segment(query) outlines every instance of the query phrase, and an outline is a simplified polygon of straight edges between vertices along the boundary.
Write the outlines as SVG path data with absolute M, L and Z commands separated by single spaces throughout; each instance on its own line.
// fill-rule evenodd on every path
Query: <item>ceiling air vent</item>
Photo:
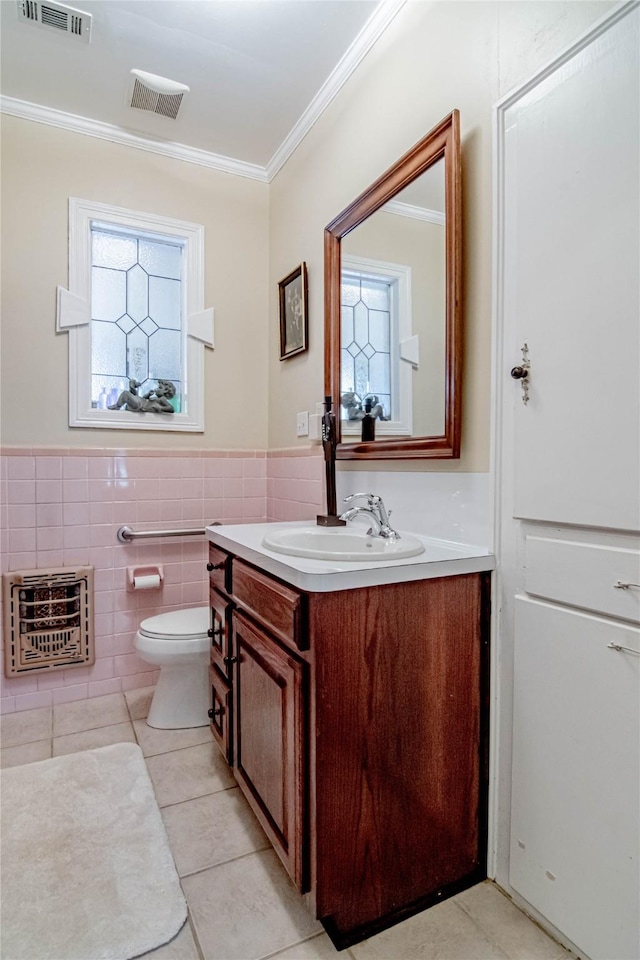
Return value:
M 64 34 L 89 44 L 91 35 L 91 27 L 92 15 L 68 6 L 48 0 L 44 2 L 37 0 L 17 0 L 18 18 L 25 22 Z
M 190 88 L 186 85 L 149 73 L 140 70 L 132 69 L 131 74 L 133 79 L 128 104 L 132 108 L 149 111 L 172 119 L 176 119 L 184 94 L 189 92 Z

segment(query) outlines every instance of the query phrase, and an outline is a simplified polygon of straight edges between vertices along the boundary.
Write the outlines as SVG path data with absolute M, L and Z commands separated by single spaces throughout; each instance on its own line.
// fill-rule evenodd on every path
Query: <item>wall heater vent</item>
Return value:
M 64 33 L 76 39 L 89 43 L 91 38 L 91 27 L 92 15 L 57 2 L 36 0 L 17 0 L 17 10 L 19 20 L 38 26 Z
M 95 651 L 93 617 L 93 567 L 14 571 L 3 575 L 3 589 L 5 628 L 5 676 L 10 677 L 22 676 L 35 671 L 41 672 L 92 664 L 95 660 Z

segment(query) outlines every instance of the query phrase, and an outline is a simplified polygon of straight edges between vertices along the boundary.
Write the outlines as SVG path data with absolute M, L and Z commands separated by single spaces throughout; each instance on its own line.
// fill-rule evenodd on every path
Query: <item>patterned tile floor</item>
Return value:
M 145 956 L 145 960 L 325 960 L 340 957 L 348 960 L 568 960 L 572 955 L 550 938 L 490 882 L 481 884 L 338 954 L 320 924 L 311 917 L 244 800 L 206 727 L 188 730 L 162 731 L 149 728 L 145 721 L 153 689 L 143 689 L 3 716 L 1 765 L 12 766 L 123 741 L 138 742 L 145 757 L 189 909 L 189 920 L 173 941 Z

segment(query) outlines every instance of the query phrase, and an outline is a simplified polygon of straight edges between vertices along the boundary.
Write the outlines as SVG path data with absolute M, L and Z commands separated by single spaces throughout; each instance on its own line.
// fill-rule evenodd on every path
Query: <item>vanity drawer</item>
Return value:
M 231 569 L 231 559 L 230 555 L 216 547 L 209 545 L 209 560 L 207 567 L 211 586 L 216 587 L 223 592 L 230 593 Z
M 303 598 L 301 594 L 263 574 L 238 559 L 234 560 L 232 594 L 234 601 L 243 609 L 261 622 L 277 637 L 286 643 L 293 644 L 299 649 L 306 649 L 306 639 L 302 621 L 303 613 Z
M 525 589 L 529 593 L 546 599 L 627 620 L 640 622 L 640 589 L 636 586 L 620 587 L 615 584 L 640 584 L 640 550 L 629 548 L 532 536 L 526 536 L 526 551 Z
M 231 677 L 233 660 L 232 659 L 232 648 L 231 611 L 233 606 L 225 595 L 219 593 L 214 587 L 210 589 L 210 604 L 212 616 L 212 626 L 210 630 L 211 643 L 210 652 L 211 663 L 216 666 L 221 674 L 229 680 Z

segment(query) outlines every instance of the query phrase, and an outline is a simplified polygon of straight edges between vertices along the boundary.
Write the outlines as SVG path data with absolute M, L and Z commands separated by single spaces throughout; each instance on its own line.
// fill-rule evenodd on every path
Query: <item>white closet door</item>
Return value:
M 539 76 L 498 106 L 497 270 L 500 534 L 497 670 L 501 681 L 495 827 L 497 875 L 591 960 L 637 960 L 640 956 L 640 864 L 639 655 L 607 648 L 610 642 L 640 650 L 637 588 L 617 583 L 638 583 L 637 533 L 640 525 L 640 5 L 615 7 L 609 19 Z M 526 342 L 530 367 L 527 404 L 522 403 L 523 382 L 509 378 L 510 368 L 522 364 L 520 349 Z
M 592 41 L 518 100 L 507 110 L 504 136 L 505 180 L 504 310 L 506 324 L 514 330 L 512 366 L 521 364 L 520 345 L 527 343 L 530 363 L 529 403 L 520 403 L 521 384 L 512 382 L 515 410 L 515 517 L 626 530 L 640 529 L 640 282 L 640 130 L 639 13 L 637 9 Z
M 640 651 L 640 629 L 520 596 L 516 598 L 512 841 L 510 874 L 512 885 L 572 941 L 585 948 L 590 956 L 610 960 L 636 960 L 639 956 L 638 916 L 640 901 L 640 822 L 640 657 L 608 648 L 610 642 Z

